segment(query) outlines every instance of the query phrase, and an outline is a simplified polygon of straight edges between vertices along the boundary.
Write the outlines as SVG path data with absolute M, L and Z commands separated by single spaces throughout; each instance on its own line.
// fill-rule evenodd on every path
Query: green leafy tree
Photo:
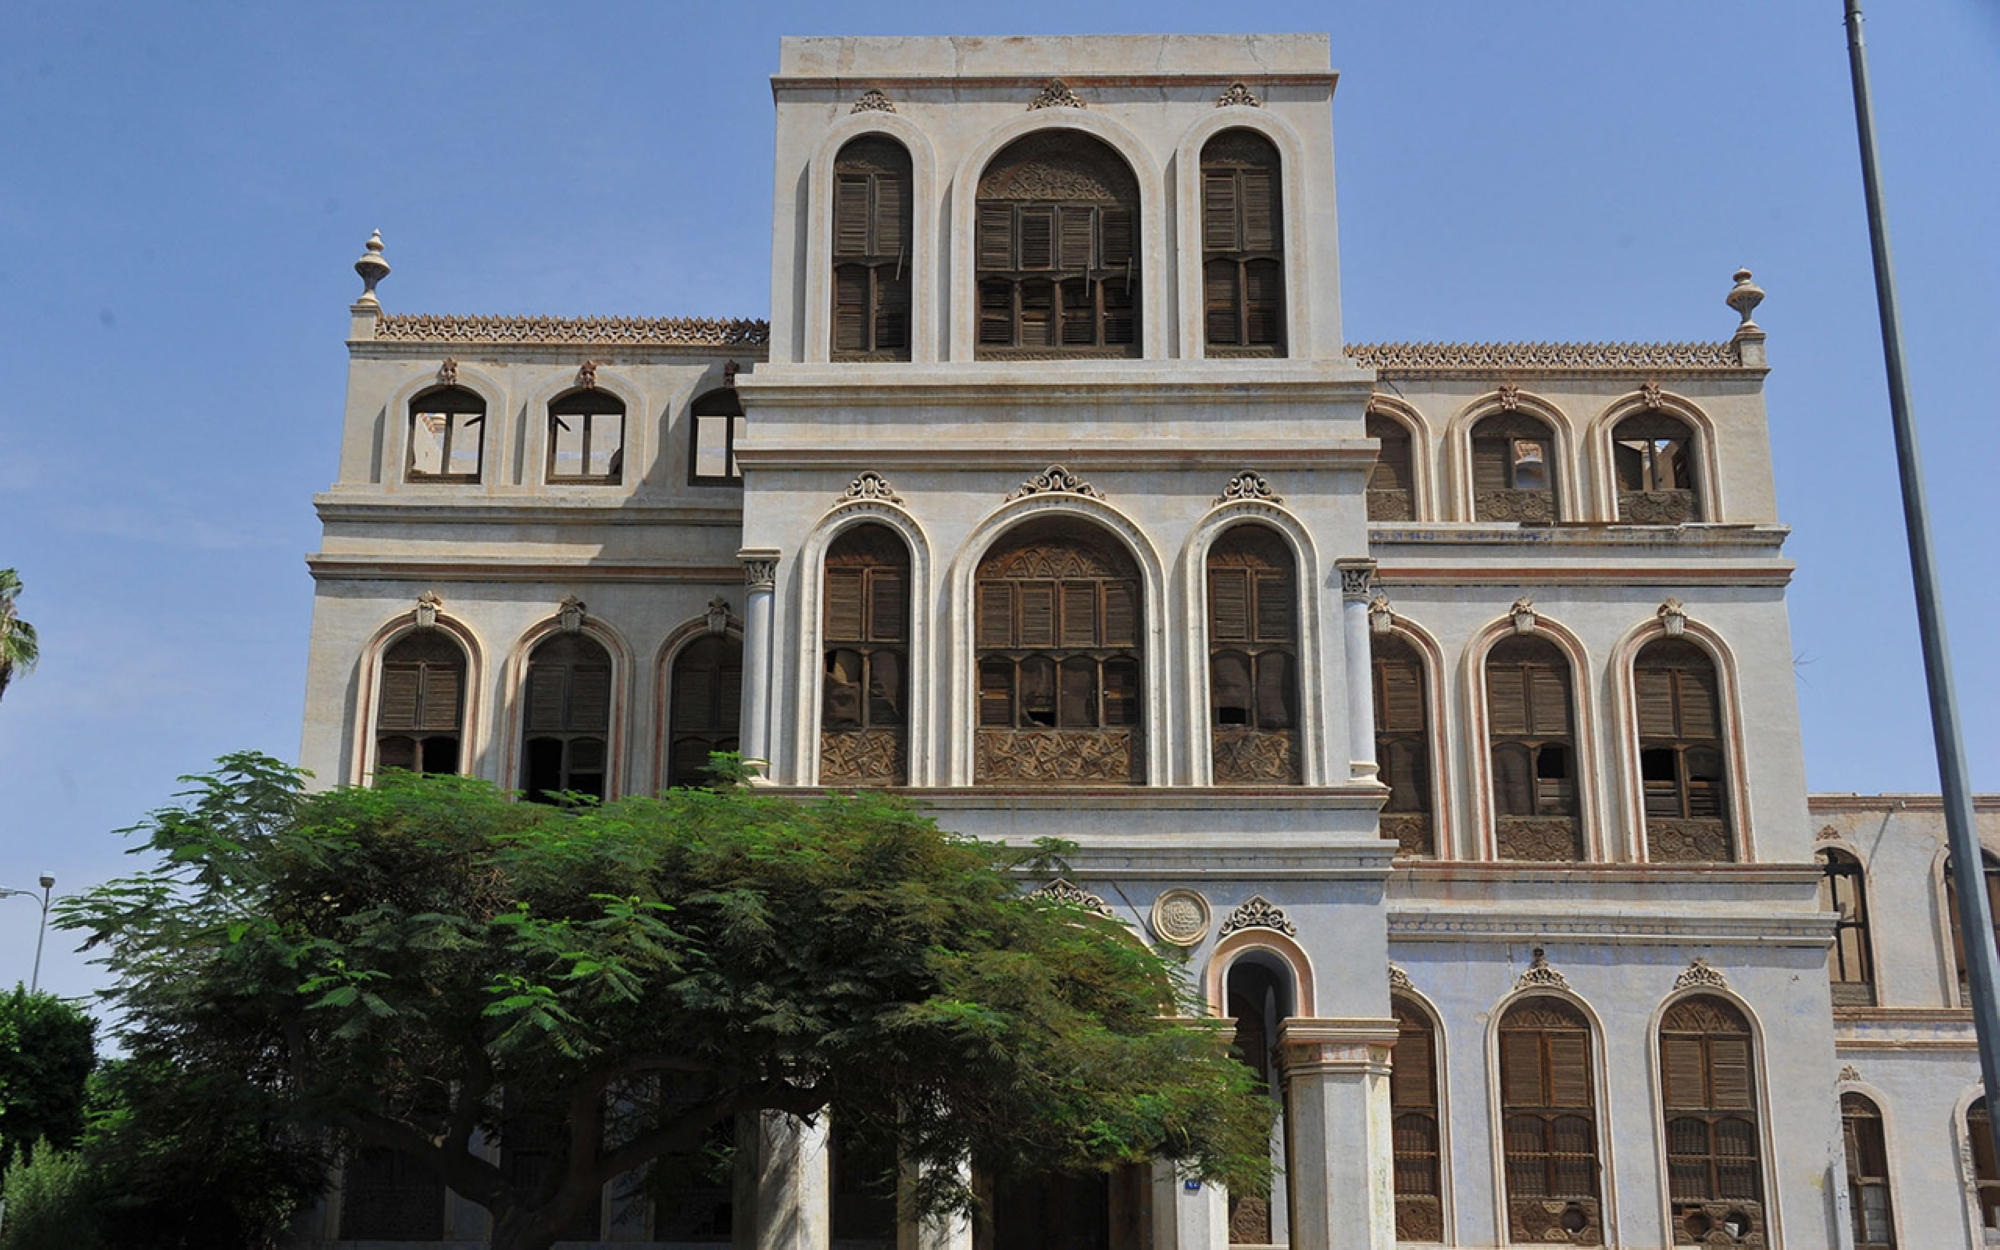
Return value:
M 32 993 L 19 985 L 11 994 L 0 995 L 0 1169 L 12 1162 L 15 1152 L 42 1138 L 63 1151 L 75 1148 L 85 1126 L 86 1084 L 95 1065 L 95 1021 L 74 1005 L 47 993 Z
M 138 828 L 156 865 L 65 903 L 60 920 L 104 952 L 132 1058 L 229 1084 L 297 1125 L 325 1125 L 351 1146 L 402 1151 L 492 1215 L 497 1250 L 547 1247 L 614 1177 L 700 1153 L 734 1116 L 774 1111 L 814 1117 L 832 1103 L 920 1169 L 917 1202 L 930 1213 L 969 1203 L 956 1163 L 969 1157 L 1001 1176 L 1171 1158 L 1193 1175 L 1250 1193 L 1267 1186 L 1270 1107 L 1218 1028 L 1173 1020 L 1191 1010 L 1171 966 L 1115 924 L 1077 907 L 1024 897 L 1020 880 L 1048 856 L 946 835 L 902 801 L 874 794 L 806 802 L 734 785 L 567 810 L 517 802 L 472 779 L 388 775 L 379 787 L 303 794 L 298 773 L 264 757 L 236 755 Z M 482 1133 L 508 1142 L 536 1123 L 547 1162 L 533 1178 L 511 1177 L 476 1148 Z
M 15 602 L 23 587 L 15 569 L 0 569 L 0 697 L 15 677 L 25 676 L 33 670 L 39 659 L 39 646 L 36 631 L 32 625 L 18 616 Z
M 80 1152 L 58 1150 L 45 1140 L 38 1140 L 31 1150 L 24 1149 L 0 1175 L 0 1187 L 5 1187 L 5 1224 L 0 1229 L 0 1250 L 95 1250 L 101 1243 L 98 1224 L 98 1199 L 91 1169 Z

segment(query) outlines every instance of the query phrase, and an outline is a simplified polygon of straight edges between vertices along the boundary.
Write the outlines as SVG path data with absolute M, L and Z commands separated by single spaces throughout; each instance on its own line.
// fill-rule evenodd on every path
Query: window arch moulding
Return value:
M 623 404 L 622 472 L 617 486 L 627 492 L 644 485 L 653 468 L 651 437 L 658 423 L 649 409 L 645 393 L 635 382 L 601 362 L 594 362 L 593 384 L 586 387 L 577 380 L 582 358 L 574 366 L 566 364 L 537 383 L 528 393 L 522 406 L 523 424 L 518 475 L 510 458 L 510 482 L 562 489 L 567 485 L 561 478 L 551 480 L 547 471 L 549 464 L 549 405 L 581 391 L 599 391 Z M 589 493 L 599 497 L 609 494 L 602 485 L 594 485 Z
M 802 356 L 805 363 L 831 363 L 833 224 L 835 165 L 841 149 L 854 140 L 875 135 L 898 142 L 909 155 L 912 167 L 911 294 L 910 321 L 911 363 L 932 363 L 940 359 L 939 306 L 941 287 L 938 253 L 940 210 L 943 189 L 935 153 L 924 131 L 900 115 L 879 110 L 844 115 L 830 126 L 811 157 L 807 211 L 807 280 L 804 291 Z
M 738 612 L 738 605 L 727 600 L 726 595 L 716 595 L 710 611 L 684 621 L 671 630 L 654 653 L 652 664 L 653 688 L 650 712 L 652 723 L 651 767 L 653 774 L 653 790 L 665 789 L 669 784 L 669 759 L 673 689 L 672 672 L 680 654 L 691 645 L 709 636 L 725 636 L 741 647 L 744 623 Z M 718 621 L 722 627 L 719 631 L 713 627 Z
M 472 763 L 478 759 L 486 740 L 480 716 L 485 712 L 481 696 L 485 682 L 484 650 L 469 623 L 445 613 L 439 605 L 426 609 L 412 609 L 381 625 L 362 648 L 356 679 L 355 722 L 350 748 L 352 785 L 370 784 L 376 768 L 376 720 L 381 703 L 382 662 L 387 651 L 405 638 L 427 628 L 442 632 L 456 643 L 465 655 L 465 675 L 460 727 L 459 775 L 478 775 Z M 432 624 L 421 624 L 427 616 Z
M 1618 477 L 1614 457 L 1614 437 L 1617 426 L 1626 418 L 1657 411 L 1687 424 L 1695 445 L 1692 466 L 1700 523 L 1720 522 L 1725 516 L 1715 424 L 1704 409 L 1687 398 L 1658 388 L 1642 389 L 1615 399 L 1587 425 L 1583 445 L 1592 480 L 1590 517 L 1615 524 L 1620 518 Z
M 1489 1154 L 1496 1229 L 1511 1228 L 1507 1158 L 1502 1032 L 1513 1009 L 1538 999 L 1552 1000 L 1576 1013 L 1584 1022 L 1588 1039 L 1590 1090 L 1597 1171 L 1597 1219 L 1603 1245 L 1620 1245 L 1619 1235 L 1616 1139 L 1610 1131 L 1607 1035 L 1603 1020 L 1586 998 L 1566 986 L 1518 982 L 1487 1011 L 1484 1049 L 1491 1149 Z
M 605 757 L 604 800 L 632 792 L 626 786 L 629 775 L 626 758 L 632 737 L 629 690 L 633 679 L 632 650 L 622 634 L 600 618 L 584 613 L 577 632 L 603 647 L 609 658 L 611 668 Z M 502 731 L 501 788 L 512 791 L 526 786 L 520 765 L 526 732 L 524 718 L 528 671 L 536 647 L 563 632 L 561 615 L 553 615 L 531 625 L 516 641 L 504 665 L 506 718 Z
M 508 479 L 512 467 L 504 455 L 513 433 L 513 414 L 508 407 L 508 391 L 495 376 L 476 366 L 453 360 L 449 382 L 437 364 L 427 360 L 413 362 L 413 372 L 398 382 L 385 403 L 383 417 L 387 424 L 376 481 L 403 489 L 450 490 L 465 494 L 468 487 L 481 490 Z M 420 478 L 412 479 L 406 471 L 411 461 L 411 404 L 426 393 L 455 387 L 479 397 L 486 405 L 480 470 L 476 482 Z
M 1313 965 L 1304 948 L 1293 939 L 1275 930 L 1262 928 L 1250 928 L 1236 931 L 1218 941 L 1211 953 L 1203 977 L 1203 991 L 1211 1012 L 1218 1019 L 1227 1018 L 1227 980 L 1230 969 L 1245 956 L 1259 953 L 1276 960 L 1289 969 L 1295 996 L 1293 1017 L 1314 1018 L 1317 1014 Z
M 1740 1014 L 1748 1026 L 1751 1052 L 1750 1077 L 1754 1085 L 1754 1113 L 1756 1121 L 1763 1231 L 1768 1242 L 1771 1230 L 1783 1228 L 1772 1147 L 1774 1124 L 1766 1029 L 1760 1017 L 1747 1000 L 1728 986 L 1708 982 L 1676 990 L 1664 996 L 1646 1023 L 1647 1061 L 1649 1099 L 1658 1168 L 1656 1178 L 1662 1228 L 1674 1229 L 1674 1205 L 1668 1172 L 1667 1095 L 1663 1086 L 1662 1029 L 1670 1011 L 1679 1003 L 1702 997 L 1719 1000 Z
M 1575 808 L 1582 862 L 1605 862 L 1608 857 L 1602 834 L 1601 804 L 1596 753 L 1598 738 L 1589 655 L 1579 636 L 1537 610 L 1531 636 L 1548 640 L 1566 657 L 1570 667 L 1572 771 L 1576 788 Z M 1477 858 L 1491 861 L 1499 858 L 1491 753 L 1492 730 L 1487 703 L 1486 659 L 1496 645 L 1518 635 L 1511 615 L 1489 623 L 1467 643 L 1464 661 L 1466 713 L 1464 740 L 1468 746 L 1464 763 L 1473 813 L 1473 841 Z
M 1445 436 L 1451 516 L 1439 518 L 1470 522 L 1478 520 L 1474 479 L 1472 436 L 1474 427 L 1491 416 L 1523 416 L 1549 426 L 1552 464 L 1549 480 L 1556 496 L 1553 524 L 1573 523 L 1586 518 L 1578 466 L 1579 438 L 1566 413 L 1552 401 L 1510 384 L 1478 397 L 1461 409 L 1447 424 Z
M 1313 336 L 1311 243 L 1303 224 L 1309 202 L 1304 169 L 1306 146 L 1288 122 L 1268 109 L 1227 108 L 1210 110 L 1181 134 L 1174 151 L 1175 190 L 1172 249 L 1175 256 L 1179 315 L 1169 353 L 1186 359 L 1206 356 L 1203 316 L 1201 155 L 1208 141 L 1226 129 L 1251 130 L 1272 143 L 1280 159 L 1282 218 L 1285 358 L 1306 359 L 1322 355 Z

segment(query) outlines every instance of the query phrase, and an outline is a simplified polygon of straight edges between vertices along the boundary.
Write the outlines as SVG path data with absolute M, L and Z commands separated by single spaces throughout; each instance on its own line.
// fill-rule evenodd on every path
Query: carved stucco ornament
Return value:
M 1650 380 L 1641 385 L 1640 389 L 1643 402 L 1649 408 L 1659 408 L 1663 401 L 1663 391 L 1659 382 Z
M 560 602 L 557 612 L 559 627 L 563 633 L 575 634 L 580 632 L 586 615 L 587 605 L 575 595 L 568 595 Z
M 1063 877 L 1059 877 L 1029 893 L 1029 897 L 1078 906 L 1107 918 L 1112 918 L 1114 914 L 1112 907 L 1101 897 L 1085 890 Z
M 1816 841 L 1824 842 L 1838 840 L 1841 835 L 1839 830 L 1833 824 L 1826 824 L 1819 829 L 1816 836 Z
M 1192 947 L 1199 944 L 1207 935 L 1212 919 L 1212 911 L 1205 897 L 1194 889 L 1174 888 L 1163 892 L 1154 900 L 1148 921 L 1154 934 L 1163 941 L 1182 947 Z
M 1216 505 L 1242 500 L 1253 500 L 1282 505 L 1283 499 L 1259 473 L 1246 469 L 1232 477 L 1214 501 Z
M 1256 108 L 1262 107 L 1261 100 L 1241 81 L 1234 83 L 1220 95 L 1216 103 L 1216 107 L 1244 106 Z
M 1388 965 L 1388 983 L 1392 992 L 1399 991 L 1414 993 L 1415 988 L 1408 974 L 1396 964 L 1391 961 Z
M 1388 636 L 1393 632 L 1394 620 L 1394 612 L 1391 602 L 1386 594 L 1377 592 L 1369 602 L 1368 613 L 1371 634 L 1380 637 Z
M 897 111 L 893 102 L 880 89 L 870 88 L 862 93 L 856 100 L 850 110 L 850 114 L 869 112 L 884 112 L 893 114 Z
M 1842 1067 L 1838 1075 L 1838 1080 L 1842 1082 L 1857 1083 L 1863 1079 L 1856 1065 L 1849 1064 Z
M 1066 83 L 1058 78 L 1050 81 L 1028 106 L 1030 111 L 1054 107 L 1085 109 L 1085 103 L 1070 90 Z
M 1674 987 L 1676 991 L 1693 987 L 1722 989 L 1728 987 L 1723 973 L 1709 964 L 1705 957 L 1697 956 L 1675 980 Z
M 1533 633 L 1538 625 L 1538 617 L 1534 602 L 1529 598 L 1525 596 L 1516 599 L 1510 608 L 1510 615 L 1514 632 L 1518 635 Z
M 1369 601 L 1373 592 L 1373 577 L 1377 568 L 1375 560 L 1341 560 L 1336 562 L 1341 584 L 1343 599 L 1349 601 Z
M 900 505 L 903 501 L 895 492 L 888 481 L 881 475 L 872 471 L 864 471 L 852 480 L 840 496 L 839 502 L 862 501 L 881 501 Z
M 1520 389 L 1517 385 L 1510 383 L 1504 383 L 1497 388 L 1498 402 L 1500 410 L 1510 412 L 1518 410 L 1520 406 Z
M 1225 937 L 1240 930 L 1255 928 L 1270 929 L 1292 937 L 1296 936 L 1296 926 L 1286 915 L 1283 910 L 1260 894 L 1253 896 L 1233 910 L 1218 929 L 1218 937 Z
M 438 368 L 436 376 L 439 383 L 443 385 L 456 385 L 458 378 L 458 362 L 452 357 L 448 356 L 443 359 Z
M 1549 964 L 1544 948 L 1537 947 L 1532 950 L 1531 965 L 1517 978 L 1515 989 L 1540 988 L 1566 990 L 1570 988 L 1564 975 Z
M 731 613 L 731 604 L 722 596 L 718 595 L 712 598 L 707 605 L 705 621 L 707 632 L 711 635 L 720 635 L 726 632 Z
M 586 359 L 579 367 L 575 383 L 578 387 L 594 390 L 597 386 L 597 365 L 595 361 Z
M 1086 481 L 1059 464 L 1054 464 L 1044 471 L 1025 480 L 1020 487 L 1006 496 L 1007 502 L 1042 493 L 1068 493 L 1101 500 L 1105 496 Z
M 434 591 L 426 590 L 417 597 L 415 611 L 415 629 L 427 631 L 435 628 L 439 612 L 443 605 L 443 599 Z
M 1684 605 L 1677 598 L 1669 597 L 1658 608 L 1656 614 L 1661 621 L 1667 636 L 1677 638 L 1683 635 L 1688 620 Z

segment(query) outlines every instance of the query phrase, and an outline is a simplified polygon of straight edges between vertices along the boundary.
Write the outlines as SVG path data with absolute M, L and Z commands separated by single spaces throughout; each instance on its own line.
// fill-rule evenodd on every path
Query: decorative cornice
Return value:
M 663 345 L 713 347 L 768 346 L 770 325 L 763 319 L 667 317 L 583 317 L 402 314 L 381 316 L 376 323 L 375 338 L 380 341 L 463 343 L 524 343 L 578 345 Z
M 1392 992 L 1401 991 L 1415 994 L 1415 988 L 1408 974 L 1400 967 L 1391 961 L 1388 965 L 1388 983 Z
M 1113 908 L 1101 897 L 1085 890 L 1063 877 L 1059 877 L 1029 893 L 1028 898 L 1078 906 L 1107 918 L 1114 917 Z
M 1005 498 L 1010 501 L 1041 493 L 1069 493 L 1100 500 L 1104 498 L 1102 493 L 1061 464 L 1054 464 L 1044 471 L 1025 480 L 1022 485 Z
M 1723 973 L 1710 965 L 1704 957 L 1697 956 L 1675 980 L 1673 988 L 1677 991 L 1693 987 L 1722 989 L 1728 987 Z
M 1253 896 L 1233 910 L 1218 929 L 1218 937 L 1226 937 L 1237 931 L 1252 928 L 1270 929 L 1292 937 L 1296 937 L 1296 926 L 1278 906 L 1260 894 Z
M 1245 106 L 1256 108 L 1262 107 L 1261 100 L 1241 81 L 1233 83 L 1217 98 L 1216 107 Z
M 879 89 L 872 88 L 865 91 L 858 97 L 850 110 L 850 115 L 866 112 L 884 112 L 893 114 L 897 111 L 893 102 Z
M 839 498 L 839 502 L 866 501 L 878 501 L 901 505 L 903 502 L 883 476 L 873 471 L 864 471 L 851 481 Z
M 1259 500 L 1274 504 L 1283 504 L 1283 498 L 1273 490 L 1267 480 L 1255 471 L 1245 470 L 1235 475 L 1225 486 L 1222 493 L 1213 500 L 1216 505 L 1242 500 Z
M 1633 372 L 1657 370 L 1736 370 L 1744 367 L 1737 342 L 1644 343 L 1488 343 L 1407 342 L 1346 345 L 1345 352 L 1356 364 L 1403 374 L 1507 370 L 1542 372 Z
M 1061 79 L 1052 79 L 1028 105 L 1030 111 L 1053 107 L 1082 109 L 1086 108 L 1084 101 L 1077 97 Z
M 1564 975 L 1550 965 L 1546 958 L 1544 947 L 1535 947 L 1530 966 L 1520 974 L 1515 983 L 1515 990 L 1537 988 L 1566 990 L 1570 988 Z

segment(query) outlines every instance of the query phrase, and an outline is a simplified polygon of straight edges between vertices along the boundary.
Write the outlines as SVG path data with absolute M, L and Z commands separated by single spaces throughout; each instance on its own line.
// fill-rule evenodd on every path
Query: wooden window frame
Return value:
M 698 786 L 709 784 L 706 762 L 708 753 L 737 751 L 739 745 L 743 651 L 741 637 L 728 633 L 698 636 L 674 655 L 669 668 L 665 773 L 667 787 Z M 684 721 L 684 684 L 697 663 L 714 678 L 707 693 L 707 724 Z M 702 765 L 687 767 L 693 775 L 684 776 L 676 760 L 683 744 L 706 745 Z M 735 679 L 733 688 L 729 678 L 733 672 Z
M 1972 1157 L 1974 1197 L 1978 1206 L 1983 1229 L 1989 1232 L 2000 1228 L 2000 1166 L 1996 1166 L 1988 1117 L 1988 1098 L 1982 1095 L 1967 1107 L 1963 1124 Z
M 1200 228 L 1202 241 L 1202 326 L 1205 357 L 1286 357 L 1286 285 L 1282 159 L 1273 141 L 1255 130 L 1238 127 L 1220 131 L 1203 145 L 1200 170 Z M 1273 297 L 1262 303 L 1252 302 L 1251 291 L 1253 275 L 1269 274 Z M 1251 204 L 1260 184 L 1267 200 L 1266 221 L 1253 225 Z M 1256 323 L 1259 316 L 1268 319 L 1267 329 L 1260 331 Z
M 913 282 L 910 269 L 914 219 L 912 159 L 906 146 L 882 134 L 868 134 L 848 141 L 836 156 L 833 176 L 829 343 L 830 360 L 839 361 L 907 361 L 911 359 Z M 859 301 L 844 299 L 844 282 L 858 273 L 862 284 Z M 860 342 L 842 346 L 844 318 L 852 318 Z M 860 236 L 858 240 L 844 239 L 844 226 Z M 900 207 L 883 202 L 900 194 Z
M 1383 836 L 1397 839 L 1399 856 L 1431 858 L 1436 856 L 1436 790 L 1430 698 L 1430 676 L 1423 655 L 1407 638 L 1393 633 L 1371 637 L 1371 684 L 1378 779 L 1390 787 L 1391 795 L 1378 818 Z M 1397 698 L 1395 674 L 1401 668 L 1414 678 L 1416 722 L 1414 729 L 1395 713 L 1408 698 Z M 1399 783 L 1390 763 L 1402 754 L 1415 761 L 1422 775 Z
M 1437 1028 L 1429 1012 L 1407 998 L 1393 996 L 1392 1013 L 1399 1026 L 1398 1038 L 1392 1049 L 1391 1092 L 1391 1124 L 1396 1232 L 1398 1242 L 1442 1242 L 1444 1238 L 1442 1197 L 1447 1162 L 1443 1152 Z M 1420 1073 L 1403 1066 L 1419 1046 L 1424 1060 Z
M 1207 622 L 1211 774 L 1217 785 L 1299 784 L 1302 779 L 1298 629 L 1300 610 L 1296 554 L 1283 536 L 1265 525 L 1237 524 L 1223 531 L 1209 547 L 1203 567 Z M 1221 678 L 1225 661 L 1240 661 L 1245 679 L 1243 720 L 1224 719 L 1239 709 L 1225 701 Z
M 1842 1093 L 1840 1099 L 1850 1211 L 1855 1250 L 1895 1250 L 1896 1242 L 1891 1170 L 1888 1165 L 1885 1125 L 1879 1107 L 1867 1096 L 1852 1090 Z
M 1952 871 L 1952 860 L 1948 855 L 1944 862 L 1943 880 L 1945 893 L 1945 908 L 1960 1007 L 1970 1006 L 1969 975 L 1965 955 L 1961 924 L 1956 903 L 1956 886 Z M 1993 918 L 1996 944 L 2000 944 L 2000 858 L 1982 848 L 1982 876 L 1988 895 L 1989 909 Z
M 1471 426 L 1467 436 L 1470 485 L 1474 519 L 1481 522 L 1513 522 L 1536 525 L 1557 524 L 1562 520 L 1563 492 L 1559 462 L 1560 444 L 1553 426 L 1547 420 L 1523 411 L 1487 413 Z M 1518 454 L 1522 443 L 1540 444 L 1544 486 L 1521 486 L 1520 471 L 1527 460 Z
M 404 763 L 387 763 L 385 745 L 392 740 L 407 740 L 411 746 L 407 770 L 422 775 L 456 775 L 465 772 L 467 685 L 470 666 L 464 649 L 447 635 L 433 631 L 414 631 L 397 638 L 383 650 L 379 664 L 373 732 L 373 766 L 376 773 L 387 767 L 405 768 Z M 391 684 L 406 675 L 412 679 L 410 724 L 389 724 Z M 433 689 L 433 670 L 451 671 L 453 712 L 449 718 L 432 719 L 429 703 L 444 692 Z M 432 768 L 426 760 L 426 745 L 435 742 L 451 743 L 450 767 Z M 416 658 L 399 658 L 398 651 L 410 653 Z M 421 651 L 436 652 L 440 655 L 420 655 Z
M 1485 699 L 1488 784 L 1498 858 L 1551 862 L 1575 862 L 1583 860 L 1583 763 L 1577 746 L 1579 713 L 1574 667 L 1566 651 L 1545 637 L 1514 635 L 1499 640 L 1487 653 L 1482 664 Z M 1529 812 L 1510 811 L 1503 797 L 1502 756 L 1505 751 L 1522 751 L 1528 760 Z M 1538 730 L 1535 673 L 1546 671 L 1560 680 L 1563 709 L 1563 730 L 1554 734 Z M 1499 728 L 1496 675 L 1509 671 L 1520 674 L 1524 732 L 1504 731 Z M 1546 798 L 1544 769 L 1555 749 L 1565 753 L 1568 775 L 1545 780 L 1567 782 L 1567 798 L 1559 802 Z M 1541 650 L 1546 658 L 1514 658 L 1516 653 L 1528 657 Z M 1566 832 L 1568 847 L 1557 845 Z
M 412 483 L 477 484 L 483 479 L 485 433 L 488 413 L 485 398 L 464 386 L 447 385 L 429 388 L 410 400 L 406 425 L 405 481 Z M 420 420 L 431 417 L 446 417 L 437 473 L 417 468 L 417 428 Z M 454 472 L 450 470 L 462 432 L 475 429 L 474 468 L 468 472 Z
M 1737 859 L 1733 816 L 1733 789 L 1719 670 L 1711 654 L 1687 638 L 1656 637 L 1642 646 L 1634 657 L 1632 669 L 1633 727 L 1638 746 L 1639 804 L 1650 862 L 1732 862 Z M 1705 754 L 1714 760 L 1714 778 L 1697 779 L 1694 764 Z M 1710 733 L 1700 733 L 1699 712 L 1706 703 Z
M 1497 1030 L 1503 1173 L 1510 1240 L 1517 1242 L 1569 1241 L 1595 1245 L 1602 1235 L 1602 1153 L 1597 1090 L 1597 1044 L 1588 1020 L 1574 1004 L 1560 997 L 1534 995 L 1514 1001 L 1503 1015 Z M 1588 1134 L 1582 1148 L 1560 1149 L 1562 1132 L 1580 1121 Z M 1533 1073 L 1523 1073 L 1519 1065 L 1530 1060 L 1523 1050 L 1532 1050 Z M 1581 1172 L 1588 1184 L 1570 1183 Z M 1533 1176 L 1534 1186 L 1520 1184 Z M 1524 1089 L 1532 1077 L 1533 1091 Z
M 1835 913 L 1835 935 L 1828 954 L 1828 972 L 1834 1006 L 1873 1006 L 1876 1002 L 1872 933 L 1868 909 L 1865 869 L 1857 857 L 1840 848 L 1824 848 L 1815 853 L 1823 868 L 1820 883 L 1821 910 Z
M 1698 464 L 1700 445 L 1693 425 L 1681 417 L 1653 408 L 1621 418 L 1611 429 L 1612 482 L 1617 496 L 1618 521 L 1623 524 L 1680 524 L 1705 520 Z M 1679 468 L 1670 484 L 1660 485 L 1662 445 L 1678 444 Z M 1635 480 L 1628 470 L 1636 469 L 1641 480 Z
M 611 798 L 613 719 L 616 701 L 615 679 L 618 670 L 607 647 L 584 634 L 559 634 L 543 639 L 529 654 L 521 690 L 521 747 L 519 774 L 522 798 L 532 802 L 557 803 L 559 794 L 580 793 L 601 801 Z M 535 785 L 537 744 L 548 744 L 555 752 L 555 786 Z M 538 705 L 554 684 L 555 724 L 536 723 L 537 713 L 550 710 Z M 598 753 L 598 768 L 579 767 L 579 759 L 594 742 Z M 587 687 L 578 688 L 593 675 L 603 683 L 601 699 L 591 700 Z M 577 722 L 590 716 L 590 702 L 598 702 L 602 711 L 595 724 Z M 586 779 L 596 776 L 595 786 Z
M 581 388 L 552 400 L 548 406 L 547 445 L 545 480 L 550 484 L 573 485 L 618 485 L 622 483 L 626 447 L 627 409 L 623 401 L 608 392 L 592 388 Z M 582 463 L 586 470 L 592 460 L 592 441 L 597 417 L 617 417 L 617 446 L 610 458 L 608 471 L 600 474 L 560 472 L 558 468 L 559 427 L 567 417 L 582 417 Z
M 1371 471 L 1365 494 L 1368 520 L 1372 522 L 1409 522 L 1417 519 L 1415 463 L 1417 440 L 1409 426 L 1397 418 L 1377 412 L 1367 414 L 1365 424 L 1366 436 L 1380 441 L 1384 447 Z M 1378 483 L 1385 469 L 1402 481 L 1400 485 Z M 1400 467 L 1394 458 L 1386 454 L 1394 442 L 1402 446 Z
M 736 443 L 746 426 L 746 418 L 734 385 L 708 391 L 695 399 L 689 408 L 689 483 L 701 487 L 741 487 L 743 479 L 736 458 Z M 724 420 L 721 453 L 726 472 L 717 474 L 701 472 L 703 444 L 702 433 L 704 419 Z
M 903 537 L 879 522 L 867 522 L 843 530 L 829 546 L 822 567 L 821 639 L 820 782 L 831 785 L 905 785 L 908 778 L 908 740 L 911 715 L 909 654 L 913 612 L 910 551 Z M 834 663 L 846 652 L 858 656 L 856 724 L 833 724 Z M 886 657 L 900 670 L 898 708 L 893 716 L 878 716 L 875 676 Z M 834 581 L 853 575 L 858 584 L 852 627 L 842 621 Z M 901 600 L 898 611 L 883 601 L 892 592 Z
M 1704 1245 L 1712 1231 L 1737 1225 L 1735 1245 L 1765 1234 L 1763 1167 L 1767 1152 L 1760 1115 L 1756 1041 L 1746 1016 L 1733 1003 L 1713 995 L 1695 995 L 1675 1001 L 1663 1015 L 1659 1029 L 1660 1103 L 1674 1245 Z M 1749 1194 L 1727 1194 L 1729 1173 L 1747 1184 Z M 1731 1125 L 1747 1125 L 1747 1137 L 1738 1137 Z M 1740 1067 L 1740 1077 L 1722 1074 Z

